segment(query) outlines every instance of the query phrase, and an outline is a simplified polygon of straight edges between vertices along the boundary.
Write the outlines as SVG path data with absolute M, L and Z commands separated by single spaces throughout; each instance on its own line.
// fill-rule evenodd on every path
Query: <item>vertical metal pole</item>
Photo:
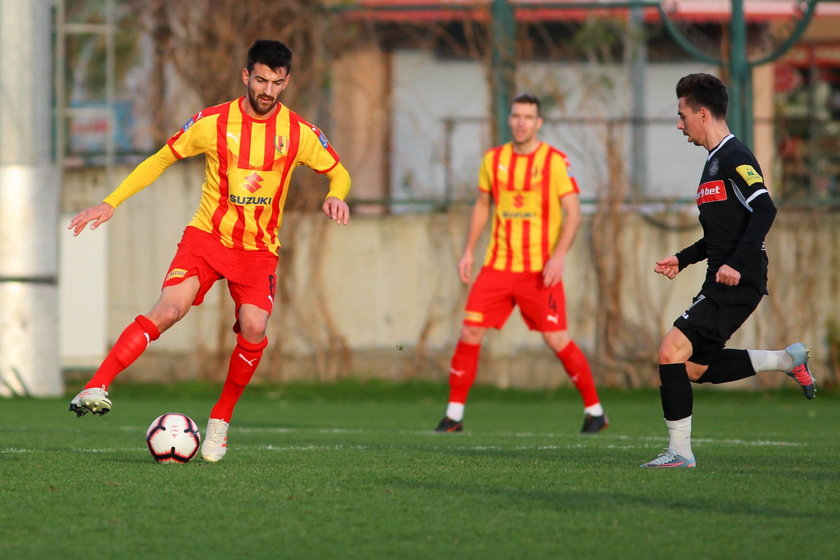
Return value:
M 53 158 L 57 169 L 58 177 L 63 178 L 66 150 L 66 134 L 67 122 L 65 81 L 66 83 L 66 36 L 64 23 L 65 19 L 65 0 L 55 0 L 54 23 L 55 32 L 54 83 L 55 90 L 53 103 L 55 114 L 54 124 L 55 136 L 54 154 Z
M 515 84 L 515 17 L 513 7 L 508 0 L 493 0 L 492 9 L 492 52 L 491 61 L 492 91 L 492 104 L 494 116 L 496 143 L 503 143 L 509 141 L 511 137 L 507 122 Z
M 730 93 L 730 115 L 729 124 L 733 133 L 743 142 L 749 146 L 752 146 L 752 134 L 745 126 L 745 90 L 746 83 L 745 76 L 749 69 L 746 60 L 746 28 L 743 7 L 743 0 L 731 0 L 732 10 L 730 56 L 730 74 L 731 78 Z
M 57 233 L 60 184 L 52 159 L 52 109 L 51 3 L 38 0 L 0 0 L 0 98 L 5 99 L 0 111 L 0 395 L 59 396 L 64 392 L 58 357 L 58 305 L 57 272 L 58 266 Z
M 647 174 L 647 140 L 645 114 L 647 53 L 644 31 L 644 9 L 641 2 L 634 2 L 630 14 L 630 32 L 631 56 L 632 114 L 632 147 L 631 193 L 633 200 L 640 201 L 645 197 L 648 179 Z
M 106 78 L 105 97 L 108 119 L 108 128 L 105 141 L 105 171 L 106 185 L 114 186 L 113 176 L 114 172 L 116 131 L 117 125 L 116 105 L 115 66 L 115 27 L 114 0 L 106 0 L 105 6 L 106 18 L 106 30 L 105 34 L 106 52 Z

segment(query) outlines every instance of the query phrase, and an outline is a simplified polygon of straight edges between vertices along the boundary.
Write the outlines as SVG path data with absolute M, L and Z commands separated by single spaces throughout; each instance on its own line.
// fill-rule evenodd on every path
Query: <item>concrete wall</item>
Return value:
M 702 169 L 703 161 L 677 130 L 675 86 L 680 77 L 692 72 L 718 73 L 718 69 L 699 63 L 651 63 L 646 68 L 645 78 L 648 84 L 643 115 L 632 115 L 630 80 L 626 67 L 541 62 L 520 64 L 517 75 L 518 89 L 540 95 L 546 122 L 541 132 L 541 138 L 568 153 L 585 198 L 594 198 L 596 186 L 604 183 L 608 119 L 625 120 L 618 127 L 618 138 L 629 177 L 631 146 L 630 117 L 647 119 L 646 164 L 650 181 L 644 187 L 648 197 L 688 198 Z M 482 153 L 491 147 L 488 87 L 482 62 L 473 60 L 438 60 L 430 51 L 398 50 L 392 54 L 392 103 L 390 184 L 394 198 L 453 197 L 472 199 Z M 687 162 L 682 165 L 673 165 L 674 161 Z
M 266 380 L 320 379 L 328 381 L 348 374 L 396 379 L 446 379 L 450 354 L 457 338 L 466 290 L 455 274 L 468 220 L 467 207 L 445 214 L 389 216 L 354 216 L 347 227 L 336 226 L 320 214 L 286 216 L 281 236 L 280 290 L 269 330 L 270 345 L 257 376 Z M 595 362 L 599 382 L 619 385 L 654 383 L 657 340 L 687 306 L 703 279 L 703 266 L 690 267 L 673 282 L 652 273 L 653 261 L 695 241 L 700 235 L 694 208 L 645 215 L 625 213 L 598 220 L 589 215 L 572 251 L 565 278 L 570 329 L 578 343 Z M 152 186 L 119 207 L 112 222 L 82 236 L 107 236 L 107 245 L 78 238 L 63 242 L 62 279 L 90 277 L 92 285 L 103 285 L 107 305 L 89 310 L 62 322 L 62 339 L 89 332 L 94 347 L 110 346 L 127 323 L 152 307 L 181 233 L 198 201 L 202 166 L 200 161 L 178 162 Z M 840 216 L 828 214 L 818 216 L 782 210 L 767 242 L 771 261 L 771 294 L 730 344 L 735 347 L 779 348 L 801 339 L 813 347 L 818 375 L 826 370 L 828 352 L 825 341 L 826 321 L 840 316 L 837 294 L 840 281 Z M 234 340 L 230 299 L 223 281 L 211 290 L 207 300 L 161 338 L 125 373 L 124 378 L 222 378 Z M 503 386 L 550 387 L 566 382 L 562 369 L 536 333 L 527 332 L 516 310 L 504 330 L 487 337 L 478 381 Z M 109 189 L 90 172 L 66 174 L 65 214 L 101 199 Z M 70 283 L 61 282 L 62 310 L 78 296 Z M 67 360 L 63 364 L 70 369 L 91 365 Z M 91 271 L 86 268 L 91 261 L 108 263 Z M 106 245 L 105 255 L 89 255 Z M 607 313 L 611 305 L 621 310 L 621 314 Z

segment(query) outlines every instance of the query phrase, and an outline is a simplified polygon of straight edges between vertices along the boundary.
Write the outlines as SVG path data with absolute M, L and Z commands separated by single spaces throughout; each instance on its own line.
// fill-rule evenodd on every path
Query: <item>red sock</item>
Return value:
M 115 377 L 135 361 L 146 349 L 150 343 L 159 337 L 160 333 L 154 323 L 143 315 L 139 315 L 124 330 L 92 378 L 84 388 L 103 387 L 107 390 Z
M 234 408 L 258 366 L 264 349 L 268 342 L 267 337 L 258 343 L 250 343 L 239 334 L 237 338 L 237 343 L 231 355 L 228 373 L 219 399 L 211 411 L 210 417 L 230 422 Z
M 564 368 L 581 395 L 585 407 L 591 406 L 599 403 L 599 400 L 590 368 L 588 361 L 584 354 L 574 342 L 570 341 L 562 350 L 556 353 L 557 356 L 563 364 Z
M 470 389 L 476 377 L 480 351 L 481 347 L 480 344 L 468 344 L 459 340 L 450 364 L 450 372 L 449 379 L 450 391 L 449 402 L 465 403 Z

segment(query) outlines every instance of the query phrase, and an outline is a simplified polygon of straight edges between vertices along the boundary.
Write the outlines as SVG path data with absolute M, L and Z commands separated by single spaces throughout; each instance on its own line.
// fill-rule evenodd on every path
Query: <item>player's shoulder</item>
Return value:
M 756 184 L 763 184 L 763 174 L 760 166 L 751 149 L 737 139 L 733 137 L 726 143 L 712 159 L 718 159 L 719 161 L 717 165 L 710 161 L 711 166 L 719 167 L 723 175 L 734 179 L 740 177 L 748 187 L 756 188 Z
M 314 124 L 308 121 L 299 114 L 282 104 L 280 110 L 277 114 L 277 118 L 284 118 L 284 114 L 286 115 L 290 123 L 294 123 L 298 125 L 302 134 L 311 135 L 318 137 L 323 134 L 320 128 Z
M 722 163 L 738 165 L 745 163 L 754 163 L 756 159 L 751 149 L 744 144 L 736 137 L 731 137 L 721 148 L 718 155 Z
M 332 150 L 332 146 L 323 131 L 316 125 L 306 120 L 302 116 L 283 105 L 277 115 L 277 118 L 283 118 L 281 114 L 285 113 L 288 117 L 290 123 L 295 122 L 298 126 L 302 142 L 308 142 L 317 141 L 325 150 Z M 310 146 L 314 146 L 314 144 L 306 144 Z
M 549 158 L 556 158 L 560 160 L 564 163 L 567 168 L 571 166 L 570 160 L 566 152 L 554 146 L 543 142 Z
M 506 148 L 511 151 L 510 143 L 490 147 L 492 148 L 485 151 L 482 157 L 482 162 L 488 164 L 492 164 L 493 161 L 501 157 Z
M 187 130 L 200 123 L 202 125 L 223 113 L 227 111 L 230 105 L 235 101 L 230 101 L 224 103 L 204 108 L 193 115 L 182 125 L 181 132 L 186 132 Z

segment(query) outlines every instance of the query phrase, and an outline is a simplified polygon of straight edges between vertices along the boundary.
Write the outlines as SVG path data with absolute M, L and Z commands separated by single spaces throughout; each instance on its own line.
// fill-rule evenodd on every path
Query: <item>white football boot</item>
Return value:
M 218 462 L 225 456 L 227 449 L 227 433 L 229 425 L 225 420 L 210 418 L 208 422 L 204 440 L 201 445 L 201 455 L 204 460 L 210 462 Z
M 84 389 L 72 399 L 68 410 L 76 413 L 77 417 L 83 416 L 89 412 L 98 415 L 103 415 L 109 412 L 112 407 L 111 401 L 108 397 L 108 393 L 101 386 L 92 388 Z

